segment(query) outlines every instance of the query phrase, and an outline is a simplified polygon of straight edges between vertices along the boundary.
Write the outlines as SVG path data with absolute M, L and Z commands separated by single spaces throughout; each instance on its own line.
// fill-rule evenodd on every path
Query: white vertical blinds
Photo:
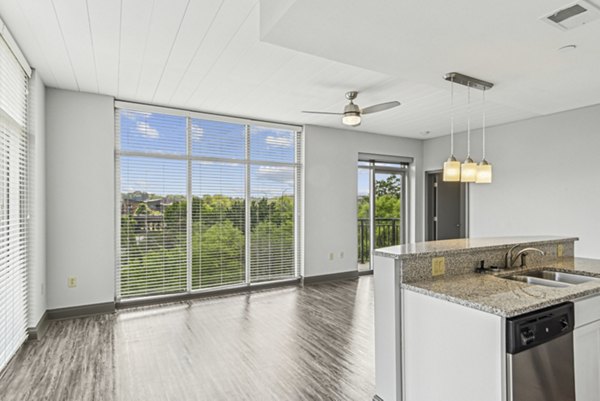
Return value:
M 0 370 L 4 367 L 26 338 L 27 316 L 27 278 L 26 274 L 28 241 L 27 230 L 27 207 L 28 141 L 27 125 L 28 77 L 4 40 L 0 37 Z
M 133 297 L 200 290 L 298 277 L 300 246 L 298 199 L 301 173 L 300 152 L 300 131 L 270 126 L 260 127 L 235 121 L 199 118 L 179 111 L 170 116 L 162 107 L 158 114 L 144 107 L 137 110 L 123 107 L 116 111 L 117 136 L 117 167 L 120 179 L 120 242 L 117 286 L 119 299 Z

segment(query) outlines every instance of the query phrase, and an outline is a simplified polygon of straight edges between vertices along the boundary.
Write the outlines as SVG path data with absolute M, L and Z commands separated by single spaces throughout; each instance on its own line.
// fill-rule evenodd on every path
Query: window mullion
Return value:
M 186 289 L 189 294 L 192 290 L 192 255 L 193 243 L 192 245 L 193 237 L 193 218 L 192 214 L 193 210 L 192 179 L 192 165 L 191 152 L 192 154 L 191 131 L 192 124 L 189 116 L 186 120 L 186 146 L 187 166 L 186 189 L 187 210 L 186 211 Z
M 251 190 L 250 185 L 251 165 L 246 162 L 245 169 L 245 281 L 248 285 L 251 281 L 251 204 Z M 245 156 L 246 160 L 250 160 L 250 125 L 245 125 L 245 148 L 246 152 Z

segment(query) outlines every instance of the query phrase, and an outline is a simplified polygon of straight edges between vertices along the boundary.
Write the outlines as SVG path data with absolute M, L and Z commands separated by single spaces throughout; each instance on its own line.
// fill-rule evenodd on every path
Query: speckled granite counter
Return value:
M 600 293 L 600 280 L 561 288 L 542 286 L 501 278 L 516 271 L 504 273 L 492 274 L 482 274 L 472 273 L 450 276 L 446 276 L 401 284 L 402 288 L 438 298 L 508 318 L 531 311 L 588 295 Z M 571 272 L 575 271 L 600 278 L 600 260 L 579 258 L 564 258 L 545 265 L 544 267 Z M 541 270 L 540 266 L 527 270 Z
M 514 245 L 535 243 L 536 245 L 551 244 L 561 242 L 579 240 L 575 237 L 543 236 L 516 236 L 514 237 L 502 237 L 459 239 L 413 243 L 382 248 L 374 250 L 373 255 L 399 259 L 429 255 L 435 255 L 442 252 L 445 256 L 454 253 L 469 253 L 475 251 L 482 251 L 497 248 L 503 246 L 509 247 Z

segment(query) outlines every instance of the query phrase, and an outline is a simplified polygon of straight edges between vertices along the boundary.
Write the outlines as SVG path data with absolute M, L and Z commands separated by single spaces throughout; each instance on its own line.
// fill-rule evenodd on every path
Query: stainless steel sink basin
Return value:
M 560 272 L 553 271 L 541 270 L 527 273 L 522 275 L 525 276 L 535 278 L 539 278 L 552 281 L 566 283 L 575 285 L 598 280 L 597 278 L 593 277 L 576 274 Z
M 540 270 L 531 272 L 517 273 L 502 278 L 519 281 L 534 285 L 540 285 L 550 287 L 568 287 L 568 286 L 580 284 L 592 281 L 600 280 L 600 279 L 593 277 L 576 274 L 545 270 Z
M 569 287 L 571 284 L 556 281 L 548 280 L 536 277 L 532 277 L 521 275 L 512 275 L 510 276 L 506 276 L 502 278 L 519 281 L 534 285 L 540 285 L 550 287 Z

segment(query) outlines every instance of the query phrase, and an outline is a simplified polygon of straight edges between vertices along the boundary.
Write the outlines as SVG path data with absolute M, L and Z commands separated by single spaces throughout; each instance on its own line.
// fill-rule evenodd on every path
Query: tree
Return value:
M 402 189 L 402 182 L 401 178 L 395 175 L 390 175 L 384 180 L 377 180 L 375 185 L 377 197 L 388 195 L 399 198 L 401 197 Z
M 151 211 L 147 204 L 142 202 L 143 203 L 139 203 L 134 213 L 134 215 L 142 215 L 151 214 Z

